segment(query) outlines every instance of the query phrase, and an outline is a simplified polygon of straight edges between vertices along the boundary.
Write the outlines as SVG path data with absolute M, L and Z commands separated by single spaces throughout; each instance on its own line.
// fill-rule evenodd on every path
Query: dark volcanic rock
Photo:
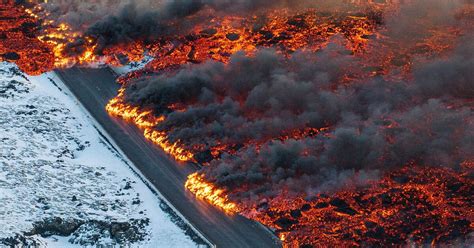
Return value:
M 335 198 L 328 203 L 336 208 L 333 210 L 340 213 L 351 215 L 353 215 L 357 214 L 357 211 L 352 208 L 351 208 L 349 204 L 343 200 L 339 198 Z
M 4 97 L 6 98 L 13 97 L 14 95 L 14 93 L 28 93 L 29 91 L 29 89 L 25 83 L 18 81 L 14 80 L 10 80 L 6 85 L 0 86 L 0 97 Z
M 121 244 L 129 244 L 144 240 L 147 235 L 145 227 L 149 225 L 149 219 L 133 219 L 128 222 L 110 222 L 94 220 L 85 221 L 74 219 L 63 219 L 59 217 L 55 217 L 34 223 L 31 231 L 24 233 L 24 236 L 10 238 L 4 240 L 0 240 L 0 243 L 9 244 L 13 242 L 20 244 L 24 243 L 21 238 L 22 237 L 28 239 L 30 236 L 39 235 L 43 237 L 47 237 L 55 235 L 67 237 L 68 236 L 73 236 L 69 241 L 72 243 L 91 246 L 98 245 L 97 242 L 102 238 L 111 239 L 114 243 Z
M 314 207 L 318 209 L 326 208 L 330 206 L 329 205 L 327 202 L 321 202 L 317 203 Z
M 209 38 L 213 36 L 217 33 L 217 30 L 213 28 L 208 28 L 210 29 L 206 29 L 200 32 L 201 36 L 206 37 L 204 38 Z
M 7 53 L 6 53 L 2 55 L 4 58 L 4 59 L 12 61 L 15 61 L 20 59 L 20 55 L 18 53 L 14 52 L 9 52 Z
M 366 228 L 373 228 L 377 226 L 377 223 L 370 221 L 365 221 L 364 224 Z
M 23 236 L 23 235 L 16 234 L 15 236 L 0 239 L 0 247 L 38 247 L 41 245 L 40 244 L 35 238 Z
M 343 200 L 339 198 L 335 198 L 333 199 L 328 203 L 331 205 L 338 208 L 346 208 L 350 207 L 349 204 L 348 204 Z
M 380 195 L 382 202 L 383 205 L 387 206 L 391 204 L 392 203 L 392 199 L 390 195 L 386 193 Z
M 345 214 L 352 215 L 350 216 L 357 214 L 357 211 L 352 208 L 348 207 L 344 208 L 335 208 L 334 211 Z
M 298 221 L 291 219 L 283 217 L 275 221 L 275 224 L 282 228 L 283 229 L 288 229 L 293 225 L 297 223 L 298 223 Z
M 291 19 L 287 21 L 287 24 L 298 28 L 304 28 L 308 26 L 305 21 L 302 17 L 297 18 Z
M 83 224 L 84 224 L 84 221 L 72 219 L 63 219 L 59 217 L 53 217 L 55 218 L 50 218 L 39 222 L 33 223 L 33 229 L 25 234 L 26 236 L 39 235 L 46 237 L 54 235 L 65 236 L 69 236 Z
M 303 212 L 305 212 L 310 210 L 311 209 L 311 205 L 309 204 L 305 204 L 299 209 Z
M 262 30 L 258 32 L 262 35 L 264 39 L 268 40 L 273 38 L 274 36 L 274 34 L 272 32 L 264 30 Z
M 235 41 L 239 39 L 240 37 L 240 35 L 235 33 L 230 33 L 226 35 L 226 38 L 232 41 Z
M 291 210 L 290 215 L 294 218 L 298 218 L 302 216 L 301 211 L 299 210 Z

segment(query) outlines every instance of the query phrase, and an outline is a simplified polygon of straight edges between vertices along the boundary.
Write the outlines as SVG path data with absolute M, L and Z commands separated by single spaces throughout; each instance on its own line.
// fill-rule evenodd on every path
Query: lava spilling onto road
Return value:
M 474 225 L 473 196 L 474 190 L 474 118 L 472 113 L 474 96 L 474 47 L 473 43 L 474 3 L 462 0 L 366 1 L 295 1 L 290 4 L 286 1 L 172 1 L 158 6 L 144 0 L 133 4 L 110 1 L 22 4 L 7 0 L 1 5 L 0 52 L 4 60 L 13 61 L 25 72 L 35 74 L 73 65 L 87 66 L 99 63 L 117 65 L 141 60 L 146 56 L 153 58 L 145 67 L 118 78 L 121 89 L 105 108 L 110 114 L 134 123 L 143 130 L 144 135 L 177 160 L 203 164 L 202 170 L 189 176 L 185 186 L 197 196 L 231 214 L 239 213 L 273 228 L 285 245 L 291 247 L 330 246 L 356 246 L 453 245 L 471 241 Z

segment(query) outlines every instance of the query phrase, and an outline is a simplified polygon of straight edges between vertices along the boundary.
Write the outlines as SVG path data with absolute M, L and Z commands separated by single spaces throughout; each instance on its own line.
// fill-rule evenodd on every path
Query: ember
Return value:
M 472 113 L 474 96 L 473 49 L 474 4 L 470 1 L 336 1 L 332 4 L 323 1 L 313 4 L 300 0 L 290 7 L 283 1 L 225 1 L 208 1 L 179 6 L 173 1 L 150 12 L 133 5 L 120 12 L 92 15 L 79 26 L 66 22 L 56 23 L 46 4 L 21 6 L 10 1 L 1 5 L 0 59 L 16 62 L 21 69 L 31 74 L 38 74 L 54 68 L 97 63 L 116 65 L 141 60 L 146 55 L 154 58 L 145 67 L 119 78 L 121 89 L 105 108 L 109 113 L 136 124 L 148 138 L 177 160 L 204 164 L 202 170 L 189 176 L 185 186 L 191 193 L 230 214 L 239 213 L 271 227 L 287 247 L 407 245 L 454 245 L 468 242 L 474 226 L 473 205 L 474 119 Z

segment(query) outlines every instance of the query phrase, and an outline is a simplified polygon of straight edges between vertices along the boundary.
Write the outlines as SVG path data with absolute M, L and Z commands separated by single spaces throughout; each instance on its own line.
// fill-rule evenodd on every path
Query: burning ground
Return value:
M 231 213 L 240 213 L 275 229 L 286 245 L 293 247 L 308 245 L 353 245 L 360 246 L 420 244 L 461 244 L 471 239 L 474 217 L 472 208 L 474 143 L 472 105 L 474 94 L 473 4 L 469 1 L 429 1 L 419 0 L 406 3 L 375 3 L 365 4 L 343 1 L 330 4 L 299 2 L 293 6 L 282 0 L 270 5 L 262 1 L 173 1 L 152 5 L 144 0 L 130 6 L 123 2 L 101 2 L 93 9 L 86 3 L 46 4 L 22 7 L 12 3 L 3 7 L 8 14 L 0 37 L 28 35 L 37 40 L 27 44 L 2 44 L 3 59 L 16 61 L 23 70 L 36 73 L 60 66 L 103 62 L 115 65 L 142 59 L 145 54 L 155 58 L 143 68 L 118 79 L 123 87 L 107 107 L 109 113 L 131 121 L 144 130 L 144 135 L 180 161 L 198 162 L 204 165 L 201 171 L 190 176 L 185 186 L 198 196 Z M 30 46 L 44 49 L 34 67 L 21 59 L 32 50 Z M 111 4 L 117 5 L 116 12 L 103 9 Z M 22 26 L 17 23 L 37 23 Z

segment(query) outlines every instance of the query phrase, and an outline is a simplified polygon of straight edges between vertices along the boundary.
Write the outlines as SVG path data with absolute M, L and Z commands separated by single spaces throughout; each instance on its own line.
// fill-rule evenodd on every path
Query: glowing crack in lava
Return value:
M 204 166 L 200 171 L 190 175 L 184 186 L 195 195 L 230 214 L 240 214 L 260 222 L 273 229 L 287 247 L 353 246 L 458 245 L 471 243 L 474 225 L 473 196 L 474 121 L 473 117 L 474 81 L 473 69 L 474 47 L 472 43 L 474 7 L 472 1 L 455 0 L 449 1 L 374 1 L 337 1 L 331 4 L 318 1 L 313 5 L 301 0 L 293 3 L 296 7 L 285 5 L 285 1 L 257 1 L 195 2 L 188 6 L 167 5 L 151 12 L 128 6 L 126 11 L 91 16 L 79 27 L 68 21 L 69 11 L 85 9 L 90 12 L 101 8 L 84 8 L 88 3 L 49 9 L 49 4 L 20 6 L 10 1 L 1 6 L 0 52 L 4 60 L 15 61 L 23 71 L 34 74 L 77 64 L 84 66 L 98 62 L 115 65 L 140 60 L 146 55 L 154 58 L 143 68 L 123 76 L 118 80 L 122 87 L 106 107 L 108 113 L 136 124 L 146 136 L 178 161 L 198 162 Z M 52 21 L 58 9 L 63 23 Z

